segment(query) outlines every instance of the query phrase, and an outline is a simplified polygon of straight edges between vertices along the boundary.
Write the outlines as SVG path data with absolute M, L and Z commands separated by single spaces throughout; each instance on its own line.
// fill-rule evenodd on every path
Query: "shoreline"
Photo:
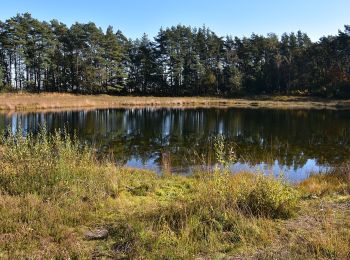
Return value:
M 68 258 L 89 259 L 102 256 L 113 259 L 160 259 L 200 259 L 329 259 L 347 259 L 350 253 L 350 186 L 349 163 L 340 166 L 331 173 L 311 176 L 298 184 L 289 184 L 282 179 L 253 172 L 241 172 L 232 176 L 227 168 L 213 171 L 199 171 L 196 176 L 179 176 L 165 173 L 161 176 L 152 171 L 119 167 L 107 158 L 98 161 L 95 153 L 75 140 L 67 141 L 68 136 L 42 135 L 37 139 L 30 135 L 23 139 L 14 134 L 2 139 L 0 154 L 0 184 L 0 240 L 0 258 L 9 259 L 35 258 L 44 259 Z
M 64 94 L 57 93 L 25 94 L 18 93 L 14 94 L 6 93 L 8 94 L 0 94 L 0 112 L 12 112 L 55 111 L 84 110 L 116 108 L 140 108 L 144 107 L 165 108 L 250 108 L 254 109 L 258 108 L 273 109 L 328 109 L 333 110 L 350 109 L 350 100 L 332 100 L 317 98 L 290 96 L 264 96 L 248 98 L 231 98 L 233 99 L 210 97 L 159 97 L 121 96 L 99 95 L 86 95 Z

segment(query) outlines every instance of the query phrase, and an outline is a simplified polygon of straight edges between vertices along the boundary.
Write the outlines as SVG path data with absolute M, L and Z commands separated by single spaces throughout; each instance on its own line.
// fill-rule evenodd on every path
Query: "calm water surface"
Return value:
M 14 132 L 20 124 L 25 132 L 36 132 L 41 124 L 45 123 L 49 132 L 65 126 L 76 132 L 79 138 L 93 144 L 102 151 L 113 155 L 119 164 L 161 171 L 165 168 L 174 172 L 188 174 L 203 164 L 210 165 L 214 164 L 215 160 L 210 152 L 212 147 L 210 140 L 221 133 L 230 142 L 234 143 L 238 161 L 231 166 L 233 171 L 248 170 L 259 170 L 277 175 L 283 172 L 286 177 L 294 181 L 298 181 L 314 173 L 329 171 L 332 167 L 348 159 L 350 154 L 350 111 L 312 110 L 279 110 L 257 109 L 162 109 L 144 108 L 142 109 L 108 109 L 89 111 L 0 114 L 0 130 L 10 127 Z

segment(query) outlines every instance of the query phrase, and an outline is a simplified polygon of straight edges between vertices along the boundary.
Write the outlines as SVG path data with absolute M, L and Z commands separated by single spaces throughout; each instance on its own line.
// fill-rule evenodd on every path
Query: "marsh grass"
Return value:
M 350 104 L 349 100 L 331 100 L 306 97 L 286 96 L 262 96 L 246 98 L 233 99 L 210 97 L 151 97 L 121 96 L 99 95 L 78 95 L 63 93 L 44 93 L 38 94 L 22 93 L 14 93 L 0 94 L 0 111 L 23 111 L 46 110 L 60 110 L 108 108 L 143 107 L 177 107 L 181 108 L 208 107 L 221 107 L 225 108 L 229 107 L 252 108 L 305 109 L 315 108 L 316 109 L 342 109 L 349 108 Z
M 350 249 L 346 245 L 349 228 L 338 232 L 338 221 L 349 224 L 344 216 L 348 209 L 340 206 L 337 217 L 330 215 L 324 215 L 319 228 L 307 232 L 308 228 L 302 225 L 298 218 L 310 215 L 318 206 L 318 201 L 303 200 L 305 194 L 309 192 L 307 183 L 301 184 L 301 188 L 287 184 L 283 179 L 277 179 L 259 174 L 243 173 L 232 175 L 229 170 L 227 160 L 235 160 L 234 152 L 225 146 L 225 140 L 219 137 L 213 149 L 218 156 L 217 160 L 220 164 L 213 171 L 198 173 L 191 177 L 187 177 L 167 174 L 160 176 L 148 171 L 137 170 L 118 167 L 109 160 L 99 160 L 91 148 L 83 145 L 74 138 L 69 137 L 64 131 L 49 135 L 43 128 L 37 136 L 29 135 L 24 137 L 20 131 L 3 135 L 1 140 L 0 165 L 0 258 L 100 258 L 165 259 L 223 258 L 228 256 L 274 258 L 281 252 L 282 242 L 289 246 L 283 247 L 286 255 L 293 258 L 308 257 L 346 256 Z M 85 239 L 84 231 L 102 227 L 108 230 L 108 237 L 103 240 L 95 240 Z M 329 220 L 333 221 L 324 229 L 322 225 Z M 300 240 L 307 241 L 306 247 L 300 244 Z M 317 237 L 328 238 L 322 243 Z
M 300 184 L 300 186 L 304 193 L 309 194 L 307 195 L 321 196 L 334 194 L 338 194 L 349 195 L 350 193 L 350 162 L 346 162 L 334 169 L 330 173 L 326 173 L 314 175 L 311 176 Z
M 3 241 L 6 247 L 2 249 L 14 255 L 32 251 L 34 256 L 50 254 L 66 257 L 70 248 L 74 256 L 75 244 L 82 242 L 74 238 L 79 235 L 74 230 L 77 226 L 91 223 L 96 220 L 96 215 L 104 208 L 103 201 L 108 201 L 108 198 L 117 194 L 117 188 L 112 166 L 107 164 L 102 168 L 89 148 L 84 148 L 74 139 L 70 139 L 67 134 L 62 135 L 58 132 L 53 135 L 47 135 L 44 127 L 36 137 L 29 135 L 23 138 L 21 130 L 14 134 L 10 132 L 2 138 L 2 153 L 0 162 L 1 222 L 0 227 Z M 84 247 L 76 247 L 84 251 Z M 79 254 L 83 252 L 75 252 Z

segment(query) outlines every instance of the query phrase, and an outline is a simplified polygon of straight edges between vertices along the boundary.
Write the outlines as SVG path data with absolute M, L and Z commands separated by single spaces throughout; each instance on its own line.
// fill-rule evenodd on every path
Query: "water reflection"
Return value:
M 346 160 L 350 153 L 350 116 L 349 111 L 290 110 L 244 109 L 161 109 L 145 108 L 143 109 L 109 109 L 89 111 L 59 112 L 0 115 L 0 130 L 10 126 L 14 132 L 20 123 L 25 132 L 36 132 L 40 124 L 46 123 L 48 130 L 53 131 L 66 125 L 77 133 L 80 138 L 94 144 L 105 152 L 112 153 L 119 163 L 135 167 L 142 167 L 160 171 L 162 167 L 167 167 L 173 171 L 182 172 L 187 172 L 195 166 L 203 162 L 194 156 L 194 153 L 207 155 L 206 163 L 213 164 L 214 160 L 210 159 L 210 148 L 208 142 L 208 137 L 222 134 L 235 143 L 239 162 L 231 166 L 234 171 L 256 168 L 276 175 L 283 171 L 291 179 L 302 179 L 312 172 L 327 171 L 330 167 Z

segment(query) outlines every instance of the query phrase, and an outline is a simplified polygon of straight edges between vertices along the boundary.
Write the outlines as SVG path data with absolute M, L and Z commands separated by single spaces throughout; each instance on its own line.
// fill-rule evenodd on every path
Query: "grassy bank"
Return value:
M 314 176 L 297 185 L 289 185 L 282 180 L 257 174 L 243 173 L 232 176 L 223 168 L 207 173 L 198 173 L 191 177 L 167 175 L 158 176 L 151 172 L 117 167 L 107 160 L 97 160 L 93 150 L 59 134 L 48 136 L 41 134 L 35 138 L 31 137 L 23 138 L 19 134 L 2 137 L 0 153 L 0 258 L 45 258 L 84 258 L 185 259 L 266 258 L 289 258 L 348 259 L 350 255 L 350 198 L 349 169 L 345 166 L 328 175 Z
M 350 108 L 350 100 L 330 100 L 304 97 L 282 96 L 265 96 L 236 99 L 213 98 L 205 97 L 143 97 L 121 96 L 95 95 L 84 95 L 62 94 L 53 93 L 51 94 L 30 94 L 11 93 L 7 94 L 0 94 L 0 111 L 24 111 L 47 110 L 62 110 L 83 109 L 106 108 L 143 107 L 147 106 L 160 107 L 176 107 L 183 108 L 206 107 L 220 107 L 255 108 L 268 108 L 291 109 L 329 109 Z

